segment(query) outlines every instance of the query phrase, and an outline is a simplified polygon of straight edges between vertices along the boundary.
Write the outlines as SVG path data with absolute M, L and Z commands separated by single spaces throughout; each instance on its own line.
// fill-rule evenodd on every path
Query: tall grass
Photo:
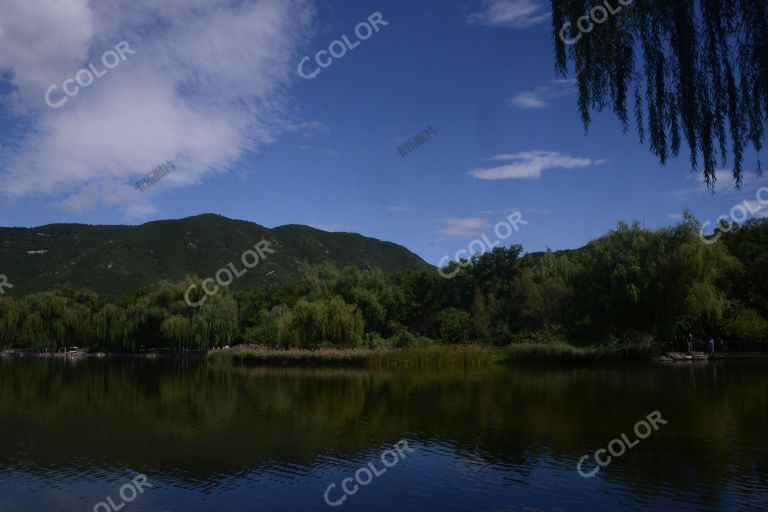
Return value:
M 444 367 L 467 368 L 489 366 L 501 362 L 504 353 L 496 347 L 480 345 L 434 345 L 425 347 L 415 347 L 376 352 L 369 355 L 368 366 L 378 368 L 427 368 Z
M 415 368 L 448 367 L 466 368 L 487 366 L 501 362 L 504 353 L 498 348 L 478 345 L 435 345 L 426 347 L 414 347 L 398 349 L 326 349 L 308 350 L 300 349 L 278 350 L 260 346 L 239 347 L 227 350 L 215 350 L 208 353 L 207 359 L 211 364 L 226 365 L 283 366 L 366 366 L 374 368 Z
M 367 348 L 345 349 L 327 348 L 314 350 L 302 349 L 281 350 L 260 346 L 239 347 L 227 350 L 217 350 L 209 352 L 207 358 L 210 363 L 221 365 L 278 366 L 355 366 L 377 368 L 476 368 L 516 362 L 575 362 L 648 360 L 651 348 L 643 344 L 630 343 L 601 345 L 581 347 L 562 342 L 540 343 L 525 342 L 513 344 L 503 348 L 486 345 L 463 344 L 457 345 L 434 345 L 418 347 L 371 349 Z
M 249 365 L 268 366 L 364 366 L 373 350 L 365 349 L 320 349 L 314 350 L 300 349 L 278 350 L 260 346 L 248 346 L 250 347 L 235 348 L 227 350 L 216 350 L 208 353 L 207 358 L 210 363 L 215 364 Z
M 579 347 L 564 342 L 542 343 L 536 343 L 525 342 L 510 345 L 504 349 L 504 363 L 537 361 L 546 362 L 581 362 L 604 361 L 639 361 L 648 360 L 651 354 L 651 346 L 637 343 L 618 345 L 614 344 Z

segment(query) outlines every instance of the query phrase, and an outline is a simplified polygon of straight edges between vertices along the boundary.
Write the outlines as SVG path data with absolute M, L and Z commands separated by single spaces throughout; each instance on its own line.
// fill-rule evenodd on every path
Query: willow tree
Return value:
M 765 132 L 765 119 L 768 112 L 768 0 L 551 0 L 557 74 L 567 76 L 569 61 L 575 69 L 578 87 L 578 105 L 585 130 L 589 127 L 592 111 L 600 111 L 608 105 L 616 113 L 626 132 L 633 115 L 642 144 L 647 139 L 653 153 L 665 164 L 668 158 L 677 156 L 684 141 L 689 151 L 692 168 L 697 171 L 701 162 L 705 180 L 710 187 L 714 187 L 716 166 L 731 163 L 736 186 L 741 186 L 745 147 L 751 145 L 759 153 Z
M 357 306 L 346 303 L 340 296 L 325 300 L 309 301 L 303 298 L 298 301 L 292 310 L 282 316 L 277 323 L 277 334 L 279 344 L 284 347 L 315 348 L 322 342 L 328 342 L 342 346 L 348 346 L 357 343 L 362 337 L 365 331 L 365 324 L 361 313 Z

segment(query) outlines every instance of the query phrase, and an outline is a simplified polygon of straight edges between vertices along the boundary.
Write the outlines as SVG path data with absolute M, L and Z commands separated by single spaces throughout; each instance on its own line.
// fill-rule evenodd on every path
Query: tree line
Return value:
M 724 233 L 717 243 L 705 244 L 699 234 L 700 224 L 688 214 L 677 226 L 652 230 L 624 223 L 581 249 L 524 254 L 522 247 L 517 245 L 476 255 L 462 265 L 451 263 L 443 274 L 456 276 L 446 280 L 435 270 L 388 273 L 351 267 L 340 269 L 328 264 L 303 266 L 300 279 L 236 293 L 224 289 L 196 309 L 185 304 L 184 291 L 199 280 L 193 276 L 177 283 L 161 282 L 138 291 L 134 296 L 110 302 L 91 291 L 64 289 L 0 299 L 0 349 L 55 350 L 74 345 L 100 351 L 201 350 L 239 343 L 255 343 L 283 348 L 408 346 L 440 342 L 506 345 L 523 341 L 543 342 L 565 340 L 578 344 L 612 344 L 641 339 L 681 339 L 690 332 L 697 336 L 720 336 L 729 340 L 768 341 L 768 219 L 751 220 Z

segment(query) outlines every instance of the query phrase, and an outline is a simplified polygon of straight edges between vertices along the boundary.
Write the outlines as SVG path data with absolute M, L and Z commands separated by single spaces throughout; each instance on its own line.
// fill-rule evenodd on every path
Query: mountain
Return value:
M 429 269 L 430 265 L 402 246 L 352 233 L 332 233 L 301 225 L 287 225 L 270 229 L 254 223 L 210 214 L 175 220 L 156 221 L 137 226 L 111 225 L 52 224 L 33 228 L 0 228 L 0 271 L 14 287 L 10 292 L 16 295 L 62 287 L 88 288 L 109 297 L 130 295 L 142 287 L 163 280 L 180 280 L 190 274 L 202 278 L 213 277 L 218 270 L 232 263 L 238 272 L 245 269 L 241 258 L 244 252 L 264 239 L 274 251 L 231 285 L 234 290 L 250 289 L 270 280 L 290 280 L 298 275 L 299 266 L 304 262 L 312 264 L 330 262 L 340 267 L 353 265 L 363 269 L 378 268 L 385 272 L 412 269 Z

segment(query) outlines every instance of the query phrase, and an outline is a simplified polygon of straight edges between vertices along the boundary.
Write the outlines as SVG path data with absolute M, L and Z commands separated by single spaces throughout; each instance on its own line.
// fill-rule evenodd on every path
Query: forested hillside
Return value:
M 288 225 L 270 229 L 254 223 L 208 214 L 182 219 L 151 222 L 137 226 L 58 224 L 29 228 L 0 228 L 0 273 L 8 276 L 14 287 L 10 292 L 15 295 L 64 287 L 89 289 L 111 298 L 133 294 L 143 286 L 156 284 L 160 280 L 179 281 L 190 275 L 207 276 L 230 263 L 240 264 L 241 254 L 262 240 L 267 240 L 275 251 L 254 269 L 232 284 L 234 289 L 249 289 L 271 281 L 283 281 L 297 278 L 301 264 L 328 262 L 341 267 L 379 268 L 386 272 L 408 269 L 425 269 L 430 267 L 421 258 L 401 246 L 351 233 L 332 233 L 300 225 Z
M 90 290 L 54 291 L 0 299 L 0 347 L 38 349 L 77 345 L 103 350 L 135 350 L 149 347 L 173 349 L 202 348 L 245 342 L 283 347 L 354 346 L 402 346 L 431 342 L 427 337 L 453 343 L 475 342 L 502 345 L 526 340 L 543 342 L 560 339 L 581 343 L 621 343 L 627 340 L 680 338 L 686 334 L 722 336 L 730 340 L 762 341 L 768 339 L 768 220 L 753 220 L 724 234 L 717 243 L 703 243 L 697 222 L 691 218 L 677 226 L 652 231 L 621 223 L 616 229 L 578 250 L 524 254 L 520 246 L 498 249 L 475 257 L 451 279 L 442 278 L 435 269 L 389 273 L 352 267 L 339 268 L 329 263 L 302 266 L 298 280 L 269 283 L 244 292 L 218 291 L 199 307 L 190 307 L 183 296 L 199 281 L 194 278 L 147 287 L 131 298 L 111 303 Z

